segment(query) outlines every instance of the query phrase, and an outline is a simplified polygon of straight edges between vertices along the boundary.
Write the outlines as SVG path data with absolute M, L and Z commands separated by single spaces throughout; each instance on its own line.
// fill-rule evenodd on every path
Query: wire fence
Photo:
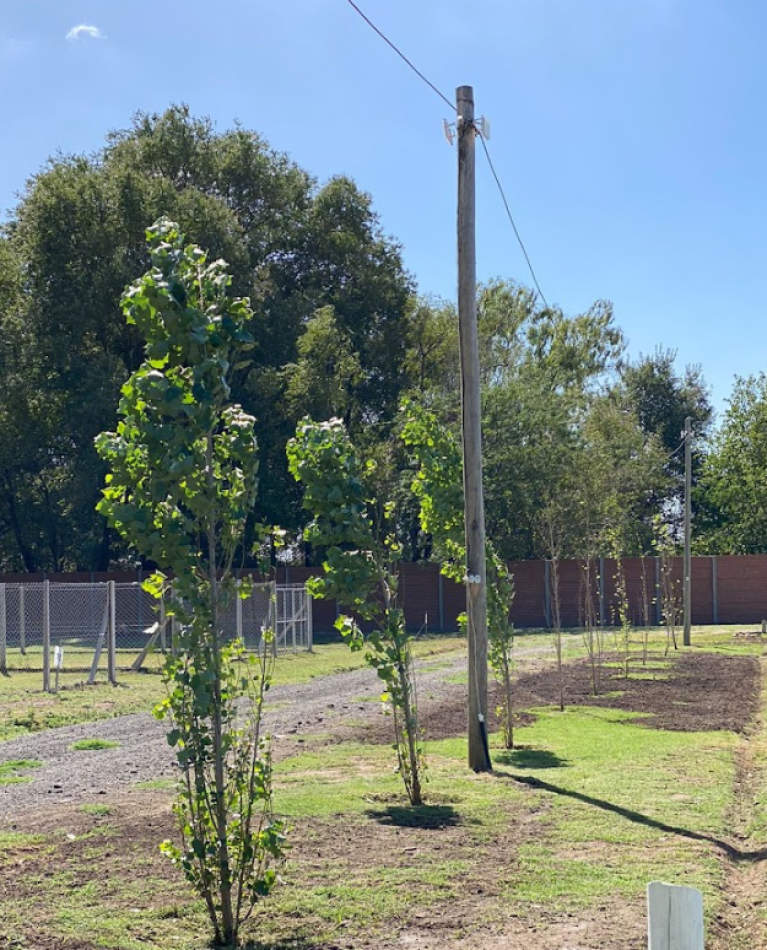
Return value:
M 172 649 L 180 628 L 169 607 L 172 592 L 163 600 L 157 600 L 139 584 L 116 582 L 64 583 L 46 582 L 0 584 L 0 671 L 42 671 L 44 689 L 49 689 L 52 670 L 87 673 L 89 683 L 105 673 L 110 682 L 116 682 L 117 671 L 159 667 L 164 653 Z M 263 650 L 265 630 L 274 630 L 274 651 L 295 651 L 312 650 L 312 622 L 311 599 L 303 585 L 278 586 L 273 582 L 253 585 L 246 598 L 234 597 L 222 604 L 220 632 L 226 642 L 240 637 L 248 651 Z

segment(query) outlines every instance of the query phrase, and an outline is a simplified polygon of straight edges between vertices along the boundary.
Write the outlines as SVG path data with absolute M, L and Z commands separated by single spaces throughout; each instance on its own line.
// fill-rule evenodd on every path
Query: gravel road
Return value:
M 170 778 L 177 774 L 174 755 L 165 738 L 166 727 L 147 712 L 39 732 L 0 742 L 0 763 L 21 760 L 39 760 L 43 766 L 27 772 L 33 782 L 0 786 L 0 821 L 7 820 L 19 812 L 54 804 L 93 803 L 130 792 L 137 783 Z M 274 687 L 270 692 L 265 724 L 279 745 L 280 736 L 295 739 L 313 734 L 341 732 L 348 721 L 365 722 L 382 715 L 378 703 L 369 701 L 380 693 L 380 682 L 372 669 L 365 669 L 319 677 L 305 684 Z M 466 671 L 466 654 L 462 652 L 429 657 L 417 663 L 419 695 L 437 697 L 441 691 L 457 688 L 449 685 L 449 678 Z M 72 751 L 71 744 L 83 738 L 97 738 L 119 742 L 119 747 L 94 751 Z M 517 650 L 517 661 L 528 661 L 551 647 L 541 642 Z

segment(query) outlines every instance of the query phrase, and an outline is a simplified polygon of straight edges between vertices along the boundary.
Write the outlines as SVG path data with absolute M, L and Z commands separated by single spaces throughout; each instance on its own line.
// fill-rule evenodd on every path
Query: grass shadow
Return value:
M 438 830 L 458 825 L 462 821 L 460 814 L 451 805 L 424 805 L 416 806 L 391 805 L 376 809 L 368 809 L 365 814 L 370 818 L 384 825 L 431 830 Z
M 248 940 L 239 944 L 237 950 L 316 950 L 317 946 L 316 940 L 309 937 L 297 936 L 289 936 L 275 939 L 274 941 Z M 218 945 L 212 944 L 207 945 L 213 949 Z M 227 950 L 219 946 L 217 950 Z
M 525 748 L 516 748 L 511 750 L 496 751 L 493 757 L 494 761 L 507 766 L 525 769 L 553 769 L 567 766 L 568 762 L 551 751 Z
M 517 774 L 495 772 L 495 776 L 520 783 L 529 787 L 572 799 L 591 806 L 617 815 L 629 821 L 694 841 L 710 843 L 722 851 L 733 861 L 758 863 L 767 860 L 767 847 L 756 850 L 742 850 L 728 841 L 709 834 L 699 832 L 679 826 L 672 825 L 639 812 L 615 804 L 611 802 L 558 786 L 535 777 Z

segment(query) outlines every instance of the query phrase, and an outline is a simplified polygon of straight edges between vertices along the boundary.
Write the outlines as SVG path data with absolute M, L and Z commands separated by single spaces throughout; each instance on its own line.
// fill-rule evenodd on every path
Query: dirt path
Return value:
M 139 783 L 173 778 L 176 773 L 175 756 L 166 741 L 166 725 L 143 713 L 37 732 L 0 743 L 0 763 L 21 760 L 37 760 L 43 765 L 27 773 L 34 780 L 30 783 L 0 786 L 0 822 L 16 813 L 54 804 L 92 802 L 129 793 Z M 324 741 L 338 741 L 358 736 L 361 730 L 383 719 L 377 699 L 381 687 L 374 671 L 367 668 L 318 678 L 304 684 L 275 687 L 270 691 L 266 725 L 275 737 L 275 755 L 280 758 L 293 754 L 310 738 L 322 736 Z M 466 656 L 463 651 L 425 658 L 417 663 L 420 704 L 426 716 L 448 698 L 459 702 L 466 688 L 456 681 L 466 670 Z M 542 657 L 552 651 L 549 637 L 517 649 L 517 661 L 524 670 L 540 666 Z M 120 743 L 117 748 L 73 752 L 72 743 L 85 738 L 96 738 Z
M 750 729 L 742 737 L 736 755 L 735 801 L 732 814 L 732 839 L 733 853 L 728 857 L 725 896 L 722 908 L 713 922 L 711 930 L 711 950 L 767 950 L 767 822 L 758 820 L 760 813 L 764 814 L 765 788 L 767 781 L 767 725 L 764 702 L 767 683 L 767 663 L 763 659 L 761 664 L 762 702 L 761 709 Z

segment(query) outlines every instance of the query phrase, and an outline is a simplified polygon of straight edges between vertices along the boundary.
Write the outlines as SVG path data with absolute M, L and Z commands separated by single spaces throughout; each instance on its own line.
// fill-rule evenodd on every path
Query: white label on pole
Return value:
M 64 654 L 63 647 L 55 646 L 54 649 L 54 668 L 59 670 L 63 669 L 63 658 Z

